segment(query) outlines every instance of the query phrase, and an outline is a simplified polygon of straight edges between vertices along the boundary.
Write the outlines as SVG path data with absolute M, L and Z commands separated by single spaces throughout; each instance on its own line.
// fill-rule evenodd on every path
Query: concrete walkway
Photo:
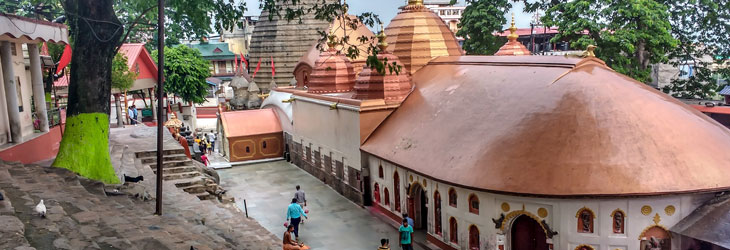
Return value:
M 256 220 L 265 228 L 281 239 L 285 230 L 283 224 L 286 218 L 286 207 L 291 202 L 297 183 L 305 191 L 308 202 L 309 218 L 300 228 L 300 239 L 315 250 L 326 249 L 377 249 L 380 238 L 389 238 L 392 250 L 398 249 L 398 234 L 396 229 L 387 222 L 372 214 L 366 209 L 351 202 L 312 176 L 298 168 L 284 161 L 253 164 L 218 170 L 221 181 L 221 186 L 228 190 L 228 194 L 236 199 L 236 205 L 243 209 L 245 198 L 248 209 L 248 215 Z

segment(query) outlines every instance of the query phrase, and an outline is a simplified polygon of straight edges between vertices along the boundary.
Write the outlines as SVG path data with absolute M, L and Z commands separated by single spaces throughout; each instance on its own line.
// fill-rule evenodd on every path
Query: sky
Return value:
M 372 12 L 380 16 L 380 18 L 386 27 L 390 20 L 395 17 L 398 11 L 398 7 L 404 5 L 406 1 L 404 0 L 348 0 L 347 2 L 350 7 L 349 11 L 351 14 L 358 15 L 364 12 Z M 524 4 L 520 1 L 518 2 L 512 2 L 513 6 L 512 10 L 515 14 L 516 24 L 517 28 L 528 28 L 533 14 L 523 12 Z M 245 15 L 250 16 L 260 16 L 259 0 L 244 0 L 248 9 Z M 510 26 L 511 13 L 509 13 L 504 17 L 507 18 L 507 24 L 503 27 L 506 29 Z M 456 4 L 459 5 L 463 5 L 463 0 Z

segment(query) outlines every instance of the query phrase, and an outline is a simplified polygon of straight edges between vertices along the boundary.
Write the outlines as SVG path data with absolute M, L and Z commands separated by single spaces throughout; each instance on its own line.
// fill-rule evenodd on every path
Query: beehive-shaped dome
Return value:
M 494 55 L 501 56 L 511 56 L 530 55 L 530 52 L 521 42 L 517 41 L 518 36 L 515 32 L 517 29 L 515 25 L 514 14 L 513 12 L 512 17 L 511 27 L 509 28 L 510 32 L 508 36 L 508 42 L 503 45 Z
M 422 0 L 410 0 L 408 5 L 403 8 L 396 17 L 392 19 L 390 23 L 385 30 L 389 46 L 387 51 L 395 55 L 402 61 L 409 73 L 413 74 L 428 63 L 433 58 L 441 56 L 453 56 L 462 55 L 462 51 L 453 33 L 439 16 L 424 6 Z
M 409 73 L 400 61 L 398 57 L 386 51 L 388 46 L 385 35 L 381 32 L 378 38 L 380 42 L 378 46 L 382 52 L 377 55 L 378 59 L 387 64 L 395 64 L 401 66 L 400 73 L 392 72 L 386 67 L 384 74 L 380 74 L 376 70 L 366 66 L 360 73 L 356 80 L 354 99 L 366 100 L 371 99 L 384 99 L 386 104 L 393 104 L 402 102 L 412 90 L 411 78 Z
M 333 43 L 329 43 L 327 51 L 321 53 L 315 64 L 309 80 L 308 89 L 308 93 L 329 93 L 348 92 L 352 90 L 355 82 L 356 73 L 349 59 L 344 55 L 337 52 Z

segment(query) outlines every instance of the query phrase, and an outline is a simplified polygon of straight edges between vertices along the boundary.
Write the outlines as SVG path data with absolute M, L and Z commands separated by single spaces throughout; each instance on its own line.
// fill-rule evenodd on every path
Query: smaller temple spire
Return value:
M 501 56 L 509 56 L 526 55 L 530 55 L 530 52 L 521 42 L 517 41 L 519 35 L 516 33 L 517 29 L 515 25 L 515 20 L 514 13 L 512 13 L 512 18 L 511 25 L 509 28 L 510 33 L 507 37 L 509 41 L 503 45 L 494 55 Z
M 378 40 L 378 44 L 377 45 L 381 52 L 383 52 L 387 49 L 388 45 L 388 44 L 386 41 L 386 37 L 383 25 L 380 22 L 380 29 L 381 29 L 378 35 L 376 36 Z
M 516 33 L 517 27 L 516 29 L 515 22 L 515 15 L 513 12 L 512 15 L 511 26 L 509 27 L 510 33 L 507 37 L 508 39 L 508 41 L 516 41 L 519 36 Z

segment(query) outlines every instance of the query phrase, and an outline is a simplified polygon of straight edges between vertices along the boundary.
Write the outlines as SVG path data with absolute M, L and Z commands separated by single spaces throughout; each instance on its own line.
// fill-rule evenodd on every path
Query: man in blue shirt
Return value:
M 407 213 L 403 213 L 402 215 L 404 219 L 408 220 L 408 224 L 413 228 L 415 228 L 414 224 L 414 220 L 413 219 L 409 217 Z
M 403 250 L 413 250 L 411 234 L 414 232 L 412 227 L 408 224 L 408 220 L 404 218 L 402 224 L 399 229 L 400 239 L 400 245 Z
M 287 220 L 288 222 L 291 218 L 291 224 L 294 228 L 294 233 L 297 241 L 299 240 L 298 231 L 299 224 L 301 221 L 301 216 L 307 217 L 304 211 L 301 206 L 297 203 L 297 199 L 293 197 L 291 204 L 288 206 L 287 211 Z

